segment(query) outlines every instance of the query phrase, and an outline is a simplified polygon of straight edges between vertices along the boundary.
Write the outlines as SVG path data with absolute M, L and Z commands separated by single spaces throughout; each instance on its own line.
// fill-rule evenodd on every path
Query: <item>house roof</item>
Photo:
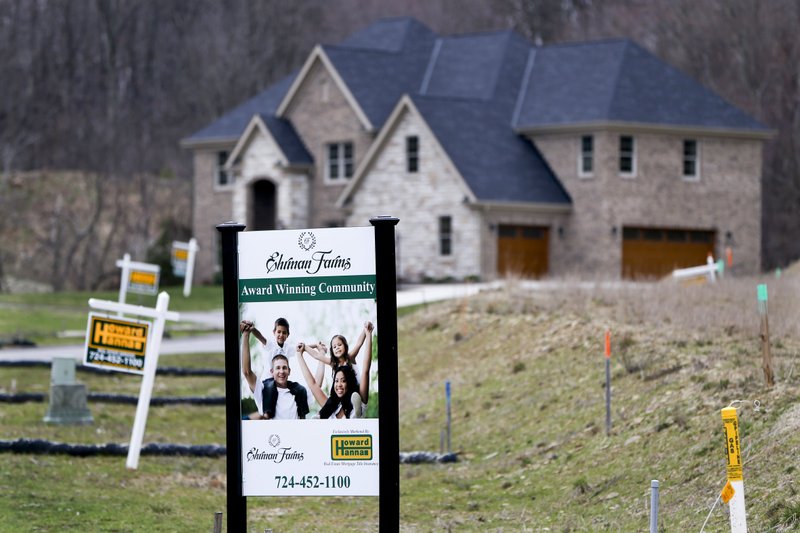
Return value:
M 521 130 L 546 127 L 609 122 L 716 129 L 766 131 L 766 127 L 677 69 L 669 65 L 628 39 L 601 42 L 546 46 L 532 49 L 524 89 L 519 102 L 514 127 Z
M 403 95 L 409 95 L 478 200 L 568 203 L 570 198 L 534 145 L 518 133 L 539 129 L 614 123 L 734 131 L 763 136 L 767 128 L 714 93 L 629 40 L 620 40 L 536 47 L 515 32 L 504 31 L 440 37 L 413 18 L 381 19 L 336 45 L 322 45 L 313 52 L 330 68 L 352 98 L 351 102 L 371 128 L 382 129 Z M 308 67 L 286 78 L 183 141 L 184 146 L 219 140 L 235 141 L 254 114 L 260 114 L 284 152 L 299 161 L 308 162 L 311 157 L 288 121 L 275 115 L 287 106 Z
M 520 202 L 562 204 L 571 204 L 570 197 L 536 147 L 526 138 L 515 133 L 508 125 L 508 116 L 499 112 L 489 103 L 476 103 L 464 100 L 455 100 L 421 96 L 415 96 L 412 101 L 472 191 L 478 201 L 489 202 Z
M 261 119 L 279 146 L 290 165 L 308 165 L 313 164 L 313 158 L 291 123 L 286 119 L 275 117 L 274 115 L 260 114 Z
M 210 142 L 235 142 L 243 132 L 254 115 L 273 115 L 278 106 L 294 80 L 296 72 L 272 85 L 260 93 L 225 113 L 212 123 L 182 140 L 182 145 L 187 146 Z

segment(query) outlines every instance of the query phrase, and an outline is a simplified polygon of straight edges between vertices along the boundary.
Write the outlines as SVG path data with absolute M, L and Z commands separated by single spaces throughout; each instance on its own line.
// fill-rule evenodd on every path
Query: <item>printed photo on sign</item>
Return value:
M 243 438 L 244 491 L 246 495 L 306 494 L 323 495 L 377 495 L 378 367 L 375 283 L 374 228 L 334 228 L 328 229 L 244 232 L 239 235 L 239 273 L 241 384 Z M 269 474 L 248 475 L 248 469 L 266 469 Z M 277 434 L 277 427 L 290 428 L 290 433 Z M 346 469 L 346 479 L 338 480 Z

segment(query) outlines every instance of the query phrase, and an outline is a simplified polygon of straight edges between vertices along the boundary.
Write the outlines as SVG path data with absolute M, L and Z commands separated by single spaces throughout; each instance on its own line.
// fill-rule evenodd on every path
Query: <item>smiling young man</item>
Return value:
M 268 341 L 259 333 L 252 322 L 242 320 L 240 327 L 242 338 L 242 365 L 243 373 L 250 389 L 254 394 L 258 412 L 249 417 L 257 419 L 303 419 L 309 413 L 307 394 L 305 387 L 288 379 L 291 371 L 288 360 L 289 345 L 286 341 L 289 335 L 289 325 L 286 319 L 280 318 L 275 321 L 273 332 L 275 339 Z M 267 356 L 271 358 L 270 377 L 264 380 L 256 376 L 251 367 L 250 338 L 251 332 L 266 347 Z

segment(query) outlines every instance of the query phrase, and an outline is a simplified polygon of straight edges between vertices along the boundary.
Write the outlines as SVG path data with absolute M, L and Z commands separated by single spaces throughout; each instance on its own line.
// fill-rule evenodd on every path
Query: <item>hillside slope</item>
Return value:
M 401 530 L 416 530 L 643 531 L 648 529 L 650 480 L 660 480 L 660 527 L 665 531 L 699 531 L 726 480 L 723 427 L 719 410 L 738 400 L 745 463 L 744 476 L 749 531 L 785 531 L 800 527 L 800 500 L 794 488 L 800 419 L 800 379 L 796 367 L 800 343 L 793 320 L 799 315 L 790 297 L 796 293 L 794 280 L 786 279 L 771 284 L 772 355 L 777 385 L 764 387 L 755 286 L 760 280 L 729 280 L 709 286 L 678 286 L 670 283 L 632 287 L 528 293 L 519 286 L 461 301 L 431 305 L 399 320 L 401 450 L 438 450 L 445 419 L 444 382 L 452 383 L 452 444 L 461 461 L 450 465 L 402 465 L 401 470 Z M 606 436 L 603 339 L 606 328 L 612 335 L 612 431 Z M 729 531 L 726 505 L 718 502 L 707 523 L 705 531 Z

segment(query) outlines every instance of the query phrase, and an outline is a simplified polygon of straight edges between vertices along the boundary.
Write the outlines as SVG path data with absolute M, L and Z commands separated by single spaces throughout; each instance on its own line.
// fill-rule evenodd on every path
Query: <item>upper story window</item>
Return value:
M 225 164 L 229 156 L 229 151 L 219 151 L 217 154 L 217 158 L 215 172 L 215 185 L 221 187 L 229 186 L 233 184 L 233 177 L 232 173 L 225 170 Z
M 319 96 L 320 102 L 327 103 L 330 99 L 330 86 L 327 78 L 322 78 L 319 83 Z
M 581 137 L 581 148 L 579 160 L 579 176 L 584 177 L 590 177 L 593 173 L 593 164 L 594 148 L 593 135 L 585 135 Z
M 416 173 L 419 169 L 419 140 L 417 136 L 406 136 L 406 151 L 407 173 Z
M 619 137 L 619 171 L 622 175 L 631 176 L 635 176 L 636 172 L 635 138 L 632 136 L 623 135 Z
M 327 145 L 327 153 L 326 178 L 331 181 L 339 181 L 351 178 L 354 170 L 353 159 L 353 142 L 341 142 L 339 143 L 332 143 Z
M 448 256 L 452 254 L 452 216 L 439 216 L 439 245 L 440 255 L 444 256 Z
M 699 179 L 699 159 L 698 144 L 696 140 L 692 139 L 685 139 L 683 142 L 683 165 L 682 175 L 684 179 L 691 180 L 695 180 Z

